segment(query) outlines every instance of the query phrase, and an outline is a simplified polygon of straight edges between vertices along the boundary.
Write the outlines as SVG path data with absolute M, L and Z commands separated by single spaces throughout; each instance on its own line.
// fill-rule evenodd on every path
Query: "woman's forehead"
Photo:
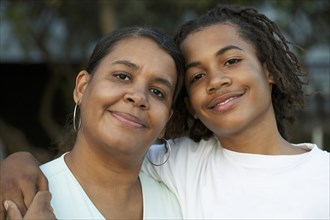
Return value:
M 128 38 L 120 40 L 116 44 L 112 49 L 103 59 L 100 64 L 100 68 L 102 65 L 105 69 L 108 66 L 120 65 L 129 68 L 135 71 L 145 71 L 150 72 L 156 75 L 163 75 L 167 78 L 169 77 L 176 80 L 176 68 L 175 63 L 172 57 L 163 49 L 156 43 L 152 40 L 148 38 L 144 37 L 135 37 L 133 38 Z

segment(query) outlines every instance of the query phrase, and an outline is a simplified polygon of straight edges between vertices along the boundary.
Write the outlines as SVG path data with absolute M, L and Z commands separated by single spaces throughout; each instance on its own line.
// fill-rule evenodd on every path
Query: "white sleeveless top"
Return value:
M 40 167 L 47 178 L 49 183 L 49 189 L 52 194 L 51 204 L 57 219 L 106 219 L 95 206 L 65 163 L 63 154 L 62 156 L 45 164 Z M 143 219 L 182 219 L 180 207 L 175 196 L 170 192 L 166 186 L 154 180 L 142 173 L 139 175 L 141 183 L 143 196 Z

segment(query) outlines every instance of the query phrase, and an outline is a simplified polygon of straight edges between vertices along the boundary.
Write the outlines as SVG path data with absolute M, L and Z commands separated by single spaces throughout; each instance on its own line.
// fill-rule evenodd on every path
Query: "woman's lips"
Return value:
M 129 113 L 120 112 L 116 111 L 112 111 L 111 114 L 120 121 L 125 124 L 129 126 L 130 126 L 138 128 L 142 128 L 147 126 L 147 123 L 143 122 L 145 121 L 141 119 L 140 118 Z

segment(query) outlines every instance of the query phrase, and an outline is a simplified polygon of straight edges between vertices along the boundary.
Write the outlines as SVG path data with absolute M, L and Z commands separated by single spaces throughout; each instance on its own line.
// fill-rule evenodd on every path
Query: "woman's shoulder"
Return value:
M 141 172 L 139 176 L 142 188 L 143 195 L 144 211 L 144 219 L 182 219 L 181 210 L 179 204 L 176 197 L 164 184 L 153 179 L 142 172 Z
M 67 168 L 66 164 L 64 160 L 65 153 L 57 158 L 46 163 L 41 165 L 40 168 L 45 175 L 46 175 L 48 179 L 59 174 L 63 173 Z

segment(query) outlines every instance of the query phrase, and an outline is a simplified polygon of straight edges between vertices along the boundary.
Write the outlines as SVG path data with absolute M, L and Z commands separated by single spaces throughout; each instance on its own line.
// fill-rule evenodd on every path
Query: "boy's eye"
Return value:
M 114 74 L 115 77 L 119 79 L 127 81 L 128 80 L 130 80 L 130 78 L 127 74 L 123 73 L 118 73 Z
M 230 59 L 227 61 L 226 61 L 225 65 L 232 65 L 240 62 L 241 60 L 242 59 L 233 58 L 235 59 Z
M 165 97 L 164 93 L 157 89 L 153 88 L 151 88 L 150 91 L 155 95 L 161 98 L 165 98 Z
M 192 83 L 196 81 L 197 81 L 205 76 L 205 73 L 196 73 L 198 74 L 194 75 L 191 81 L 191 83 Z

